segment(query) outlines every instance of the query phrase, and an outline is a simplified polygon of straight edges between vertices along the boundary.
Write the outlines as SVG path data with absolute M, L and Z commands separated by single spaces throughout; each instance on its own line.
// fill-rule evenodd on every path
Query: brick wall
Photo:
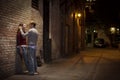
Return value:
M 16 59 L 15 61 L 16 53 L 16 33 L 18 24 L 21 23 L 29 24 L 29 23 L 33 18 L 38 24 L 37 28 L 38 28 L 40 33 L 40 37 L 42 33 L 42 28 L 39 27 L 42 27 L 42 17 L 40 17 L 40 13 L 38 11 L 32 9 L 31 6 L 31 0 L 1 0 L 0 3 L 0 80 L 1 80 L 9 76 L 14 74 L 15 72 L 15 65 Z M 39 45 L 43 44 L 42 43 L 42 42 L 40 39 Z M 38 15 L 36 16 L 31 16 L 33 15 Z M 35 11 L 35 13 L 33 12 Z M 36 18 L 38 19 L 35 19 Z

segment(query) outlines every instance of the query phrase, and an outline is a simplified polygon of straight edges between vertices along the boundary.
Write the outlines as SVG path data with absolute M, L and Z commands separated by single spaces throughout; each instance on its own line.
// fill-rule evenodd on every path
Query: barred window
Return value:
M 39 0 L 32 0 L 32 7 L 36 9 L 40 8 L 39 7 Z

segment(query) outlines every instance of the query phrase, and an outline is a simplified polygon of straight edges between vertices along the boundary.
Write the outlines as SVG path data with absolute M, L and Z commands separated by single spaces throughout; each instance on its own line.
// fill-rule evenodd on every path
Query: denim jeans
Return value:
M 23 58 L 25 65 L 26 69 L 29 70 L 29 62 L 27 50 L 27 47 L 18 47 L 17 50 L 18 56 L 19 54 L 22 62 L 22 58 Z M 21 54 L 21 52 L 22 52 L 22 53 Z
M 21 47 L 22 51 L 23 58 L 25 63 L 26 68 L 29 72 L 29 62 L 27 50 L 27 47 Z
M 16 73 L 19 74 L 23 73 L 22 60 L 22 56 L 20 52 L 20 48 L 18 46 L 16 49 L 16 66 L 15 64 L 16 68 Z
M 28 50 L 29 58 L 29 65 L 30 73 L 32 74 L 37 71 L 37 66 L 36 53 L 36 47 L 34 46 L 28 46 Z

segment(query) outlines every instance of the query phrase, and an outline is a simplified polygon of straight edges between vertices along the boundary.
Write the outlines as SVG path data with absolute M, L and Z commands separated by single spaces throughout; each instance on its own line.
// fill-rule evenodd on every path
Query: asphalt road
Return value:
M 31 76 L 27 74 L 21 75 L 15 75 L 6 79 L 7 80 L 120 80 L 120 50 L 116 49 L 111 49 L 93 48 L 95 49 L 91 48 L 93 49 L 86 49 L 85 51 L 81 51 L 80 53 L 75 55 L 68 58 L 61 59 L 55 60 L 50 64 L 43 64 L 43 66 L 38 68 L 38 70 L 40 74 L 38 75 Z

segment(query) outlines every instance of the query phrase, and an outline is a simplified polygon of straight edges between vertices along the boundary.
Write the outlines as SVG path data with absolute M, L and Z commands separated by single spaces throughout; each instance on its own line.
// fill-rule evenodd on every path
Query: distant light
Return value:
M 98 31 L 95 30 L 92 32 L 96 33 Z
M 119 31 L 119 28 L 117 28 L 117 31 Z
M 115 27 L 111 27 L 110 29 L 111 33 L 115 33 L 116 29 Z
M 75 16 L 76 19 L 81 17 L 82 16 L 81 13 L 77 13 L 76 11 Z
M 80 18 L 81 16 L 81 14 L 79 12 L 77 16 Z

